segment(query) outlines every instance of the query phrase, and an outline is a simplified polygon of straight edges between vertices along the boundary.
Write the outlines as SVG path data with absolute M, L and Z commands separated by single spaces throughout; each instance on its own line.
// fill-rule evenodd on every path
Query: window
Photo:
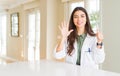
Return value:
M 99 0 L 90 0 L 89 3 L 89 7 L 88 5 L 89 8 L 88 13 L 89 11 L 90 16 L 89 14 L 90 18 L 91 25 L 92 27 L 94 32 L 96 32 L 97 29 L 101 29 L 99 28 L 101 24 L 100 19 L 100 4 Z
M 71 9 L 70 12 L 72 12 L 74 8 L 79 6 L 80 7 L 84 7 L 84 1 L 79 1 L 81 2 L 77 2 L 71 3 L 70 8 Z
M 19 13 L 15 13 L 11 14 L 11 36 L 13 36 L 17 37 L 19 34 L 19 27 L 18 29 L 19 25 Z
M 0 55 L 3 56 L 1 55 L 6 55 L 6 24 L 7 26 L 6 22 L 7 24 L 7 19 L 5 18 L 7 18 L 6 14 L 0 14 Z

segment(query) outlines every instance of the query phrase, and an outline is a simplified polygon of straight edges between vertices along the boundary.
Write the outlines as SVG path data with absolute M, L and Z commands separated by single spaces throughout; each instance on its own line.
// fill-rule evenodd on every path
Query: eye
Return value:
M 74 15 L 73 18 L 78 18 L 78 16 L 76 15 Z
M 80 16 L 83 18 L 86 16 L 84 14 Z

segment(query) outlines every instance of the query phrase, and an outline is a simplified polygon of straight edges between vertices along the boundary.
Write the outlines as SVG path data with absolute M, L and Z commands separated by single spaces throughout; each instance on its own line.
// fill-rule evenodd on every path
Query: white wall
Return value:
M 120 0 L 102 0 L 102 9 L 103 17 L 102 15 L 103 19 L 102 17 L 103 27 L 103 32 L 104 36 L 105 40 L 104 38 L 105 49 L 106 55 L 106 59 L 103 65 L 103 69 L 116 72 L 120 72 L 120 58 L 119 60 L 120 56 L 120 8 L 119 10 L 120 4 Z
M 60 20 L 62 16 L 61 14 L 62 10 L 61 12 L 61 6 L 60 8 L 61 4 L 61 1 L 59 0 L 40 0 L 40 5 L 41 21 L 41 34 L 40 49 L 40 53 L 41 59 L 53 59 L 53 50 L 55 47 L 57 41 L 58 27 L 59 20 Z

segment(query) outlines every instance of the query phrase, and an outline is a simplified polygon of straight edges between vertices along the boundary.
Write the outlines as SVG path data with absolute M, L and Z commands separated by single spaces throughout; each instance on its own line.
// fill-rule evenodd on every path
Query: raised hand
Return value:
M 104 38 L 102 33 L 98 30 L 96 34 L 97 39 L 98 43 L 101 43 L 102 42 Z
M 70 30 L 69 32 L 69 27 L 68 22 L 67 24 L 64 20 L 64 23 L 63 21 L 59 27 L 61 34 L 62 38 L 65 39 L 66 39 L 73 30 Z

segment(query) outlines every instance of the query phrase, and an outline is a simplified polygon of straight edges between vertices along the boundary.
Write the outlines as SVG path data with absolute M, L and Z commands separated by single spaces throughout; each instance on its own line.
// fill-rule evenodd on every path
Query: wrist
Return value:
M 103 44 L 103 42 L 97 42 L 97 46 L 102 46 Z
M 97 42 L 97 44 L 96 44 L 98 48 L 102 48 L 103 44 L 103 42 Z
M 67 38 L 66 37 L 62 37 L 61 40 L 62 42 L 66 41 Z
M 100 40 L 98 40 L 97 43 L 102 43 L 102 41 Z

